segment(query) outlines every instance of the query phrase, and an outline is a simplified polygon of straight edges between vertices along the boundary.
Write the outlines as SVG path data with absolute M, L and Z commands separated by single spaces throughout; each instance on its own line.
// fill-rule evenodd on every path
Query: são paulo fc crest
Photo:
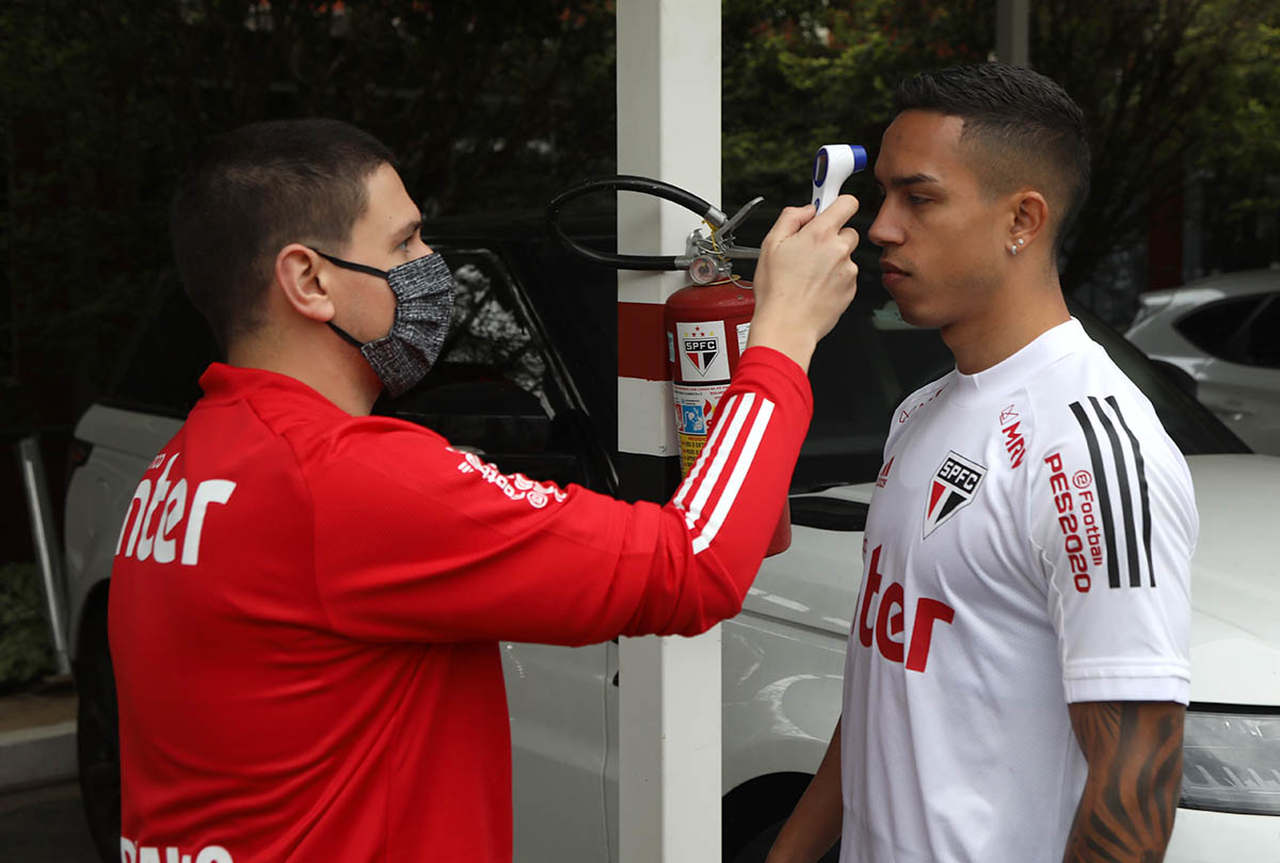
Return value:
M 932 532 L 970 502 L 975 495 L 986 473 L 986 468 L 951 450 L 936 472 L 929 484 L 923 528 L 923 536 L 927 538 Z
M 675 338 L 678 347 L 680 374 L 685 383 L 694 382 L 728 380 L 730 376 L 729 359 L 726 350 L 725 325 L 723 321 L 704 321 L 700 322 L 677 322 Z

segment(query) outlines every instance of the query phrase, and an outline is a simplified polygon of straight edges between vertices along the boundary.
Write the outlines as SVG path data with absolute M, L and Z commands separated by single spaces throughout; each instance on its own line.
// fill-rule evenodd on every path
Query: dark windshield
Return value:
M 880 467 L 885 438 L 894 408 L 911 392 L 950 371 L 955 362 L 936 330 L 921 330 L 903 323 L 883 287 L 874 276 L 861 279 L 857 296 L 832 333 L 820 342 L 809 369 L 815 397 L 814 417 L 793 478 L 792 491 L 810 490 L 835 484 L 873 481 Z M 1201 404 L 1187 394 L 1131 344 L 1081 306 L 1069 302 L 1071 312 L 1152 403 L 1166 429 L 1184 454 L 1247 452 L 1247 447 Z

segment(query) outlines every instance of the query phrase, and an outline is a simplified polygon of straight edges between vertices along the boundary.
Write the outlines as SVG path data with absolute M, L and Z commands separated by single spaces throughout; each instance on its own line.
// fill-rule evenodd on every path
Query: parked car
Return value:
M 1126 336 L 1156 361 L 1170 364 L 1194 379 L 1198 398 L 1256 451 L 1280 455 L 1280 268 L 1215 275 L 1174 288 L 1143 294 L 1137 315 Z
M 905 325 L 866 259 L 857 298 L 810 364 L 817 410 L 796 469 L 791 500 L 793 541 L 789 551 L 767 560 L 740 613 L 723 630 L 723 812 L 725 861 L 759 861 L 818 765 L 839 712 L 845 647 L 859 587 L 863 529 L 891 412 L 903 396 L 952 367 L 938 334 Z M 1192 465 L 1203 526 L 1193 568 L 1193 702 L 1187 725 L 1182 803 L 1167 859 L 1171 863 L 1280 863 L 1280 588 L 1275 569 L 1278 542 L 1266 502 L 1280 484 L 1280 459 L 1251 454 L 1236 436 L 1128 343 L 1083 309 L 1072 309 L 1146 394 Z M 624 457 L 616 453 L 616 298 L 613 272 L 568 259 L 534 222 L 437 225 L 427 235 L 458 273 L 459 297 L 455 328 L 440 364 L 419 389 L 375 409 L 425 423 L 510 470 L 615 493 Z M 75 431 L 88 455 L 69 481 L 65 538 L 73 652 L 81 700 L 79 739 L 85 807 L 104 860 L 117 859 L 119 791 L 113 682 L 105 626 L 110 567 L 122 519 L 136 482 L 196 397 L 195 379 L 213 352 L 200 322 L 174 287 L 136 342 L 113 396 L 89 407 Z M 618 646 L 612 642 L 577 648 L 503 643 L 513 745 L 516 861 L 616 861 L 618 796 Z

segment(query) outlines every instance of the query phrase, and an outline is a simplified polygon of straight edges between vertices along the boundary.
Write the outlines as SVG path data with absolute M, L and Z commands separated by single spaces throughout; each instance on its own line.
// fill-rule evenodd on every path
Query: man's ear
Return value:
M 1042 194 L 1034 189 L 1024 188 L 1015 193 L 1012 199 L 1012 222 L 1008 244 L 1017 248 L 1017 255 L 1029 251 L 1037 242 L 1044 243 L 1049 239 L 1048 227 L 1049 211 L 1047 202 Z
M 334 315 L 334 307 L 329 294 L 319 277 L 322 258 L 304 244 L 290 243 L 282 248 L 277 255 L 274 268 L 274 278 L 275 286 L 286 301 L 298 314 L 318 322 L 328 322 Z

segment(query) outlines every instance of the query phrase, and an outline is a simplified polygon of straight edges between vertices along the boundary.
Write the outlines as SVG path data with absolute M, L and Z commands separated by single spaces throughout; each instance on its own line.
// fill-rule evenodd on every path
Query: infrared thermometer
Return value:
M 866 150 L 862 146 L 846 144 L 828 144 L 819 148 L 814 161 L 812 202 L 817 206 L 817 213 L 823 212 L 839 195 L 843 184 L 852 174 L 865 169 L 867 162 Z

